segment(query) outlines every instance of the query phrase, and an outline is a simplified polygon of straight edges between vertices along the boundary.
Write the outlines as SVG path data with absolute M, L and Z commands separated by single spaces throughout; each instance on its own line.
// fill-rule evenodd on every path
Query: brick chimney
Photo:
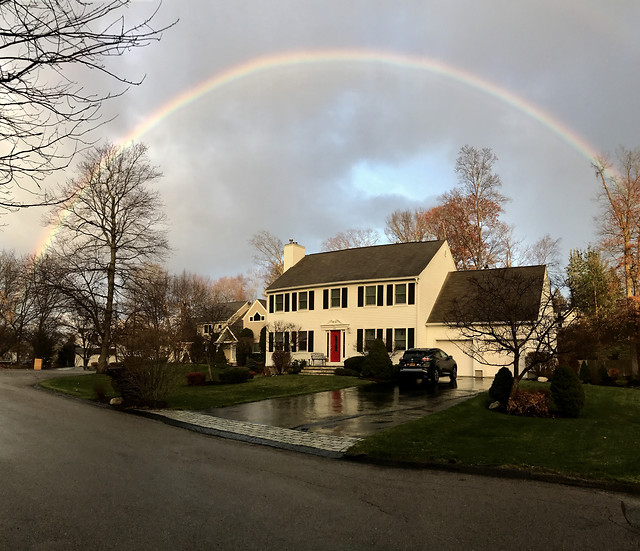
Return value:
M 290 239 L 288 244 L 285 244 L 284 249 L 284 262 L 283 271 L 286 272 L 290 268 L 300 261 L 305 255 L 305 247 L 301 246 L 296 242 Z

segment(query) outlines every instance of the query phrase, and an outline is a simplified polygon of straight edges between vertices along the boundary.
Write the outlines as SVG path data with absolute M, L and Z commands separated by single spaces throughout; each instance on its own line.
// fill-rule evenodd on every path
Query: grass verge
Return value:
M 245 383 L 230 385 L 187 386 L 186 383 L 176 387 L 167 400 L 170 409 L 201 410 L 218 407 L 223 407 L 272 398 L 308 394 L 317 392 L 334 390 L 366 384 L 370 382 L 351 377 L 283 375 L 275 377 L 257 377 Z M 99 397 L 96 388 L 103 387 L 106 395 L 109 399 L 117 395 L 112 389 L 109 378 L 104 375 L 88 374 L 50 379 L 39 383 L 41 387 L 89 400 L 95 400 Z
M 585 408 L 578 419 L 542 419 L 511 416 L 488 410 L 489 396 L 484 393 L 468 401 L 425 418 L 383 431 L 364 440 L 349 450 L 349 455 L 365 455 L 376 459 L 418 463 L 442 463 L 517 468 L 592 479 L 640 484 L 640 390 L 585 385 Z

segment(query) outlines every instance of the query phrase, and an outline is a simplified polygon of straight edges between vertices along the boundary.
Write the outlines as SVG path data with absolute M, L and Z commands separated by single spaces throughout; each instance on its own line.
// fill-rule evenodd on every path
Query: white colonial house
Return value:
M 310 363 L 322 363 L 332 367 L 341 366 L 346 358 L 363 353 L 374 339 L 383 339 L 395 363 L 406 349 L 414 347 L 439 347 L 456 358 L 459 376 L 493 376 L 498 368 L 480 363 L 463 353 L 464 337 L 445 323 L 444 315 L 454 297 L 469 291 L 474 272 L 457 272 L 447 241 L 432 241 L 374 246 L 306 255 L 305 248 L 292 240 L 284 247 L 284 274 L 266 289 L 267 315 L 267 365 L 272 365 L 271 353 L 282 347 L 291 351 L 293 359 L 304 359 Z M 537 305 L 534 316 L 540 315 L 542 290 L 549 287 L 545 266 L 524 268 L 535 279 L 538 292 L 537 301 L 534 293 L 532 302 Z

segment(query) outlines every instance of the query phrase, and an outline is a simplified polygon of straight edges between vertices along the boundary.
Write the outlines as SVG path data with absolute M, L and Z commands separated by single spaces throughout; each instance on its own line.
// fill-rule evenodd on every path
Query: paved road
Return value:
M 620 507 L 623 500 L 630 515 L 640 510 L 640 498 L 541 483 L 361 465 L 200 435 L 148 419 L 128 415 L 31 389 L 30 384 L 44 375 L 0 371 L 0 549 L 72 550 L 77 549 L 351 549 L 639 549 L 640 531 L 627 523 Z

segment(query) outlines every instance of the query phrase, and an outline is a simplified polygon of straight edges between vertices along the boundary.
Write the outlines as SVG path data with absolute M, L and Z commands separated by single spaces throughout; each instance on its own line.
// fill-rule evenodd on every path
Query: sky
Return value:
M 490 147 L 499 158 L 494 168 L 503 181 L 502 193 L 510 198 L 504 217 L 525 245 L 547 234 L 560 239 L 564 265 L 570 249 L 583 249 L 597 240 L 598 182 L 590 165 L 594 155 L 640 146 L 640 73 L 637 68 L 640 57 L 640 4 L 634 0 L 456 0 L 164 0 L 157 15 L 157 26 L 180 19 L 158 42 L 109 61 L 109 68 L 132 79 L 144 77 L 144 82 L 104 105 L 104 119 L 116 118 L 101 128 L 95 139 L 127 144 L 131 140 L 148 144 L 150 157 L 165 175 L 156 185 L 166 207 L 172 253 L 164 264 L 171 273 L 187 271 L 214 278 L 248 273 L 254 266 L 251 236 L 265 229 L 285 242 L 292 238 L 312 253 L 320 251 L 323 240 L 349 228 L 374 228 L 385 244 L 385 218 L 396 209 L 430 208 L 441 194 L 456 185 L 455 162 L 461 146 Z M 42 252 L 52 228 L 42 227 L 43 210 L 27 209 L 1 217 L 0 246 L 22 254 Z M 158 3 L 152 0 L 133 1 L 126 15 L 134 20 L 152 11 Z M 91 84 L 118 91 L 118 85 L 95 73 Z M 54 185 L 75 175 L 72 169 L 52 176 L 46 185 Z

